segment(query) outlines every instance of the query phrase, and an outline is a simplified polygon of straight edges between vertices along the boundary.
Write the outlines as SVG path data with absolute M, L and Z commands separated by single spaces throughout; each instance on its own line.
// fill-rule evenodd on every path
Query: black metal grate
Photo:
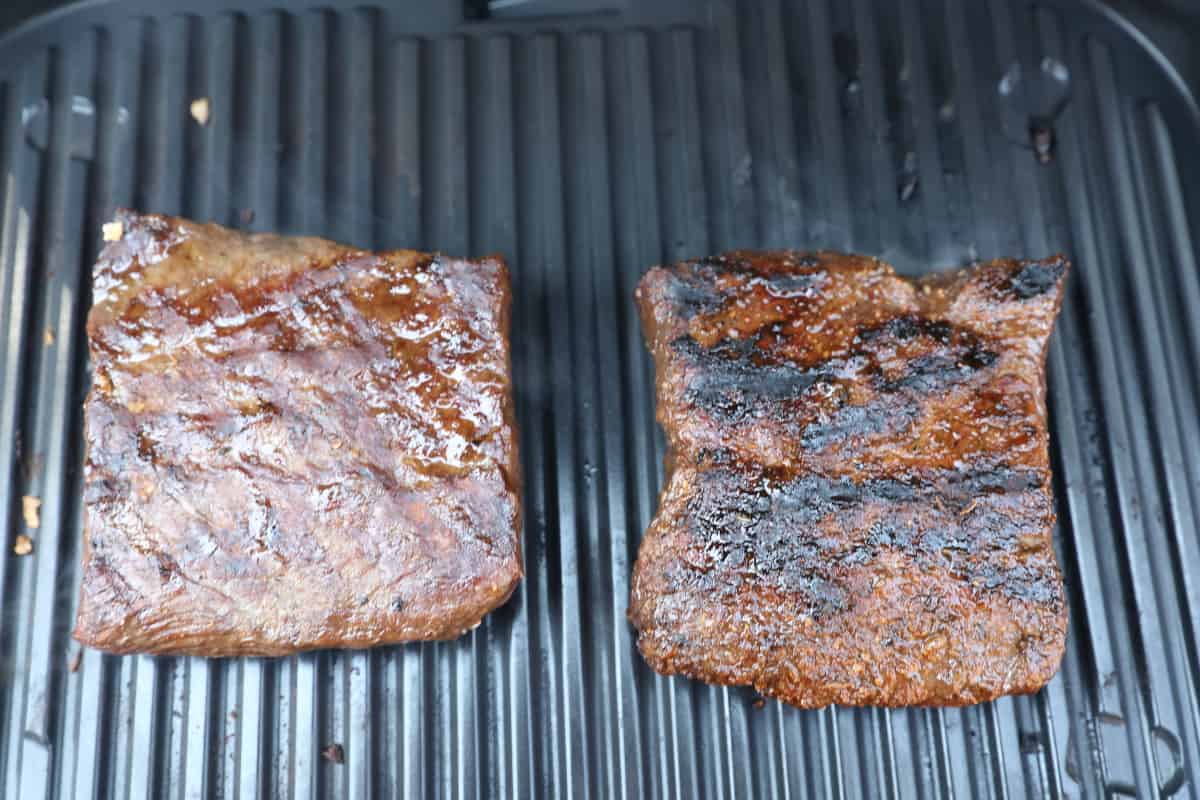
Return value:
M 958 0 L 833 0 L 627 4 L 626 12 L 522 21 L 463 22 L 458 2 L 358 8 L 349 0 L 285 12 L 253 0 L 234 10 L 183 0 L 121 0 L 85 6 L 0 39 L 0 436 L 0 504 L 8 519 L 0 583 L 0 797 L 754 797 L 1200 797 L 1200 315 L 1200 278 L 1193 239 L 1200 233 L 1200 117 L 1175 65 L 1116 13 L 1093 0 L 963 3 Z M 960 710 L 831 710 L 804 713 L 739 692 L 654 676 L 639 659 L 625 615 L 631 559 L 656 503 L 663 443 L 654 426 L 650 369 L 630 294 L 648 265 L 740 246 L 828 246 L 880 254 L 910 273 L 996 255 L 1071 254 L 1076 264 L 1048 368 L 1061 558 L 1072 604 L 1069 649 L 1060 675 L 1042 694 Z M 305 231 L 371 247 L 408 246 L 468 254 L 502 251 L 515 269 L 514 354 L 526 484 L 527 579 L 509 604 L 460 642 L 269 660 L 115 658 L 88 651 L 70 672 L 80 524 L 80 408 L 88 380 L 82 327 L 100 224 L 120 204 L 263 230 Z M 21 496 L 41 498 L 40 528 L 24 528 Z M 212 120 L 202 128 L 188 114 L 190 100 L 210 97 Z M 34 554 L 13 555 L 16 534 L 32 535 Z M 331 743 L 343 745 L 344 765 L 321 757 Z

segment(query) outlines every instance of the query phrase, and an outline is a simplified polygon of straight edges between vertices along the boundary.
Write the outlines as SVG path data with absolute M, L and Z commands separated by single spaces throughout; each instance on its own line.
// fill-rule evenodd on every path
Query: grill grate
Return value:
M 1200 119 L 1172 64 L 1122 18 L 1093 1 L 831 0 L 633 4 L 623 13 L 517 21 L 462 22 L 442 3 L 364 9 L 340 0 L 284 13 L 256 0 L 229 11 L 186 0 L 120 0 L 83 6 L 0 39 L 0 438 L 0 502 L 9 522 L 0 577 L 0 796 L 7 797 L 853 797 L 1200 796 L 1200 407 L 1200 280 L 1194 244 L 1200 205 Z M 648 265 L 738 247 L 823 246 L 877 253 L 911 273 L 998 255 L 1069 253 L 1077 264 L 1048 365 L 1059 526 L 1055 539 L 1072 603 L 1069 646 L 1061 674 L 1041 694 L 960 710 L 756 709 L 754 694 L 654 676 L 639 659 L 625 614 L 630 566 L 659 491 L 662 440 L 653 421 L 652 372 L 630 296 Z M 526 580 L 510 603 L 461 641 L 261 661 L 83 655 L 70 672 L 80 521 L 80 408 L 88 382 L 83 325 L 100 225 L 120 204 L 262 230 L 314 233 L 367 246 L 505 253 L 514 271 L 514 364 L 526 481 Z M 22 496 L 42 498 L 40 528 L 23 527 Z M 210 97 L 212 119 L 202 128 L 187 113 L 193 98 Z M 34 554 L 12 554 L 16 534 L 31 534 Z M 1030 127 L 1046 129 L 1039 140 L 1047 165 L 1035 158 Z M 321 756 L 335 742 L 344 748 L 344 765 Z

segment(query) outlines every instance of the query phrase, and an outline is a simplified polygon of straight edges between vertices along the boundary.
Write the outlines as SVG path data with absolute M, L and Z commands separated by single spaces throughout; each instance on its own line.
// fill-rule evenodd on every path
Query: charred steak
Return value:
M 94 270 L 94 304 L 86 324 L 95 379 L 86 403 L 85 540 L 76 639 L 112 652 L 275 655 L 317 648 L 457 637 L 506 600 L 521 577 L 519 475 L 511 393 L 508 337 L 510 298 L 507 269 L 499 258 L 468 261 L 409 251 L 371 253 L 313 238 L 250 235 L 170 217 L 122 212 L 118 240 L 105 247 Z
M 658 512 L 641 545 L 634 573 L 630 613 L 644 658 L 658 671 L 722 684 L 746 685 L 795 705 L 961 705 L 1039 689 L 1054 675 L 1063 654 L 1067 620 L 1063 587 L 1050 536 L 1055 519 L 1048 454 L 1044 374 L 1046 346 L 1060 303 L 1066 260 L 1000 261 L 910 282 L 876 259 L 833 253 L 739 252 L 650 271 L 639 285 L 638 302 L 657 371 L 658 417 L 668 436 L 667 477 Z

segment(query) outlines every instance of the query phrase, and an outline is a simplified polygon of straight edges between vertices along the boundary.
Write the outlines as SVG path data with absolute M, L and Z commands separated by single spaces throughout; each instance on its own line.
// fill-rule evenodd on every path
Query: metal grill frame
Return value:
M 717 0 L 628 4 L 623 12 L 514 21 L 463 21 L 458 3 L 415 2 L 368 8 L 347 0 L 280 7 L 272 1 L 115 0 L 77 4 L 0 37 L 0 443 L 0 500 L 8 525 L 0 581 L 0 797 L 722 797 L 1200 797 L 1200 315 L 1197 59 L 1200 26 L 1182 10 L 1154 15 L 1130 0 L 986 0 Z M 984 258 L 1068 253 L 1076 264 L 1049 360 L 1049 400 L 1059 526 L 1055 540 L 1072 604 L 1068 650 L 1061 673 L 1042 694 L 958 710 L 757 709 L 751 693 L 655 676 L 639 659 L 625 615 L 630 567 L 659 491 L 662 439 L 653 422 L 652 371 L 632 304 L 633 285 L 647 267 L 733 247 L 828 247 L 879 254 L 910 274 Z M 83 325 L 101 223 L 121 204 L 259 230 L 312 233 L 372 248 L 403 246 L 465 254 L 504 253 L 513 270 L 515 377 L 525 477 L 527 579 L 511 602 L 462 641 L 273 659 L 216 660 L 80 655 L 68 638 L 78 585 L 81 403 L 89 381 Z M 1031 118 L 1053 115 L 1054 158 L 1040 165 L 1026 138 Z M 1070 98 L 1054 117 L 1046 58 L 1068 68 Z M 202 128 L 187 115 L 191 98 L 210 97 L 213 119 Z M 22 496 L 42 499 L 40 527 L 25 528 Z M 16 534 L 33 537 L 31 556 L 12 552 Z M 336 742 L 346 763 L 321 757 Z

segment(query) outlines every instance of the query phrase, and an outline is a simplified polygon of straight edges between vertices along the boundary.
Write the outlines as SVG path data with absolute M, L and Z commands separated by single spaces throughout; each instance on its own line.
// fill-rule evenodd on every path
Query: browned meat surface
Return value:
M 649 271 L 638 289 L 638 301 L 657 370 L 658 416 L 668 437 L 667 479 L 659 510 L 642 543 L 633 578 L 630 615 L 644 656 L 656 670 L 723 684 L 746 685 L 795 705 L 960 705 L 1038 689 L 1054 675 L 1063 654 L 1067 620 L 1063 585 L 1050 538 L 1054 520 L 1045 407 L 1044 363 L 1047 341 L 1059 308 L 1067 261 L 997 261 L 948 275 L 910 282 L 876 259 L 832 253 L 738 253 Z
M 519 483 L 509 366 L 509 290 L 507 269 L 499 258 L 468 261 L 409 251 L 370 253 L 318 239 L 249 235 L 169 217 L 123 212 L 123 237 L 105 248 L 94 270 L 94 303 L 87 324 L 95 382 L 86 403 L 85 534 L 82 587 L 75 636 L 85 644 L 115 652 L 273 655 L 320 647 L 348 647 L 459 636 L 508 598 L 521 576 Z

